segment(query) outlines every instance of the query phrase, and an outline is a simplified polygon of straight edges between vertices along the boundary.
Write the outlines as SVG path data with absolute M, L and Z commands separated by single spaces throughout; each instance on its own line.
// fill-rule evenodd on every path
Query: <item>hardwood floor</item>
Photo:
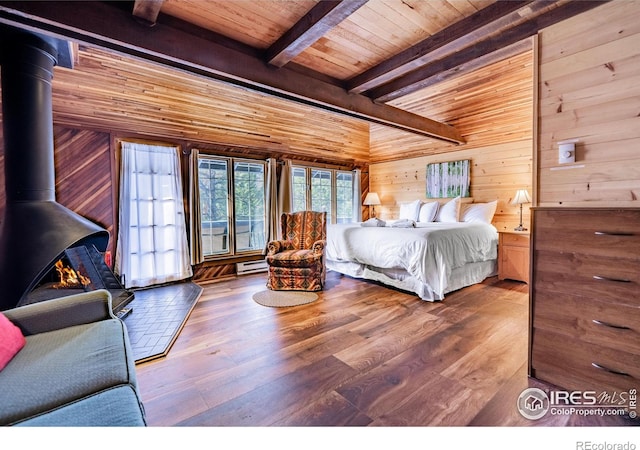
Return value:
M 524 388 L 543 385 L 527 378 L 528 285 L 491 277 L 483 283 L 449 294 L 444 302 L 428 303 L 413 295 L 329 272 L 326 288 L 312 304 L 288 308 L 268 308 L 253 302 L 252 294 L 265 288 L 266 274 L 249 275 L 234 280 L 206 285 L 199 301 L 167 357 L 136 366 L 149 426 L 516 426 L 629 425 L 624 419 L 585 419 L 572 416 L 548 416 L 535 422 L 526 419 L 516 410 L 516 400 Z

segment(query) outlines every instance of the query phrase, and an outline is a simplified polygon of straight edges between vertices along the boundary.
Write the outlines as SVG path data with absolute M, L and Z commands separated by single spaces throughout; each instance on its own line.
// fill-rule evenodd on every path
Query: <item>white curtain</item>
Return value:
M 116 252 L 115 270 L 121 277 L 126 288 L 145 287 L 168 282 L 181 280 L 192 276 L 192 269 L 189 263 L 189 256 L 178 154 L 178 148 L 127 142 L 122 142 L 119 227 Z

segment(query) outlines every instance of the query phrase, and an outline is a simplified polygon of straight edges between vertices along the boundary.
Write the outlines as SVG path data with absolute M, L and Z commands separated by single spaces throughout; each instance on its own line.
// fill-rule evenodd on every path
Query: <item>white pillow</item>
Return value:
M 439 209 L 436 219 L 436 221 L 441 222 L 458 222 L 458 218 L 461 198 L 457 197 L 442 205 Z
M 420 199 L 415 201 L 406 203 L 400 203 L 400 207 L 399 218 L 400 220 L 405 219 L 416 221 L 418 220 L 418 216 L 421 203 Z
M 432 201 L 434 202 L 423 203 L 420 208 L 419 212 L 418 221 L 421 222 L 432 222 L 435 218 L 438 211 L 439 203 L 436 201 Z
M 491 224 L 494 215 L 497 207 L 497 201 L 498 200 L 486 203 L 476 203 L 467 205 L 465 210 L 462 213 L 461 222 L 479 222 L 484 223 Z

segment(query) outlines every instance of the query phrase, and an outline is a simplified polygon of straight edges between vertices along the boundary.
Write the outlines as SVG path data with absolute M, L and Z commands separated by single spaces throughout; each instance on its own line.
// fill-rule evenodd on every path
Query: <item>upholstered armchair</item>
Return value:
M 325 282 L 325 267 L 324 252 L 326 241 L 326 212 L 303 211 L 292 213 L 284 213 L 281 217 L 282 240 L 275 240 L 268 243 L 266 260 L 269 266 L 267 287 L 272 290 L 289 290 L 312 291 L 322 290 Z

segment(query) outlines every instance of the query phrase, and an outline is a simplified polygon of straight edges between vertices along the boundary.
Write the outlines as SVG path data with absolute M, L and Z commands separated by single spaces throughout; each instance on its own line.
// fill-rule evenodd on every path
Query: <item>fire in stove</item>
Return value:
M 56 260 L 52 267 L 35 289 L 29 292 L 23 304 L 29 304 L 78 293 L 78 290 L 90 291 L 100 289 L 106 289 L 111 293 L 113 313 L 119 314 L 120 310 L 134 298 L 133 292 L 126 290 L 104 261 L 104 255 L 94 246 L 77 246 L 66 249 Z
M 60 278 L 59 282 L 54 284 L 52 288 L 59 289 L 66 289 L 83 288 L 90 285 L 91 281 L 89 278 L 83 275 L 78 271 L 69 266 L 64 264 L 62 260 L 58 260 L 55 264 L 55 268 Z

